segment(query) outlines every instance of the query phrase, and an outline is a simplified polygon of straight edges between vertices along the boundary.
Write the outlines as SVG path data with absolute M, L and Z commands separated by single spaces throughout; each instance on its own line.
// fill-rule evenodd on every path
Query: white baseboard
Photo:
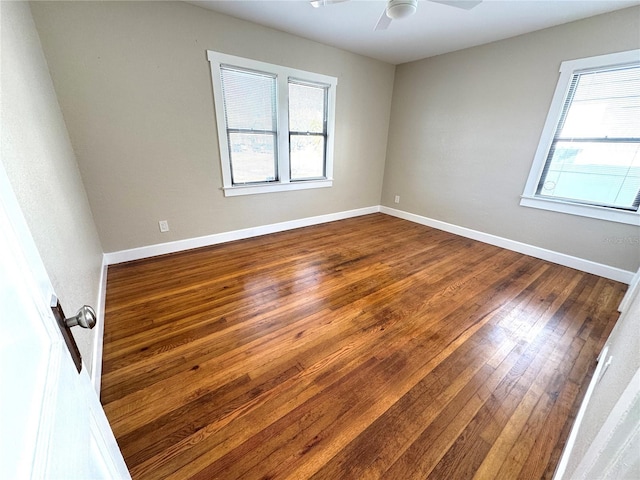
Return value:
M 199 237 L 126 250 L 106 253 L 104 255 L 106 265 L 114 264 L 197 248 L 279 232 L 339 220 L 380 212 L 380 206 L 372 206 L 359 209 L 340 212 L 267 225 Z
M 589 273 L 624 283 L 630 284 L 634 276 L 634 272 L 624 270 L 572 256 L 493 235 L 414 214 L 381 205 L 380 212 L 465 237 L 538 258 Z
M 384 206 L 372 206 L 359 209 L 312 217 L 233 231 L 119 251 L 104 253 L 104 264 L 109 265 L 192 249 L 304 227 L 379 212 L 438 229 L 548 261 L 630 285 L 637 274 L 614 267 L 497 236 Z
M 95 390 L 99 398 L 101 387 L 102 357 L 103 352 L 104 330 L 105 309 L 106 301 L 107 273 L 108 265 L 105 260 L 105 255 L 103 255 L 98 295 L 98 303 L 96 309 L 97 322 L 95 328 L 92 357 L 91 381 Z

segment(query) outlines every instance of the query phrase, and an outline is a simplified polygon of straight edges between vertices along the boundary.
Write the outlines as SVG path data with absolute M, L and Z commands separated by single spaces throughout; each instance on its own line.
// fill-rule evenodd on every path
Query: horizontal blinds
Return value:
M 584 73 L 576 75 L 577 81 L 571 105 L 559 135 L 563 139 L 593 139 L 624 140 L 631 139 L 640 140 L 640 66 L 609 71 Z
M 225 66 L 221 66 L 221 73 L 227 129 L 232 130 L 264 131 L 275 132 L 277 128 L 276 105 L 276 75 L 239 69 Z
M 305 84 L 289 81 L 289 127 L 291 132 L 306 132 L 323 134 L 325 131 L 326 109 L 326 87 Z

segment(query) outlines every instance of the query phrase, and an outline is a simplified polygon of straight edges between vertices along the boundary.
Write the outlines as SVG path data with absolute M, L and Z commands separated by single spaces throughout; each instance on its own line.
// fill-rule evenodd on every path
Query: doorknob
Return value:
M 95 312 L 92 307 L 85 305 L 80 308 L 75 316 L 67 318 L 65 318 L 64 322 L 68 327 L 72 327 L 78 325 L 84 328 L 92 329 L 96 323 L 96 316 Z

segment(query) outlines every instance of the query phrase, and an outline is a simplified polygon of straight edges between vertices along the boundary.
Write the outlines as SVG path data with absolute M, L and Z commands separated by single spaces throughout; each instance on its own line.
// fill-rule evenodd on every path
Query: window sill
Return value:
M 286 191 L 310 189 L 332 187 L 333 179 L 326 179 L 324 180 L 302 181 L 286 183 L 275 183 L 240 186 L 223 187 L 225 197 L 235 196 L 250 195 L 268 193 Z
M 618 210 L 602 207 L 574 204 L 557 200 L 543 199 L 538 197 L 522 196 L 520 203 L 521 206 L 536 208 L 545 210 L 574 215 L 633 225 L 640 226 L 640 214 L 637 212 Z

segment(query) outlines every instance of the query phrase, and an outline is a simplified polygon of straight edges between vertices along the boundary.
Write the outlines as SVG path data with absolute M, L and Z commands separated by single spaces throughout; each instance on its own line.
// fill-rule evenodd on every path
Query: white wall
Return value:
M 636 271 L 640 265 L 640 227 L 522 207 L 519 203 L 556 85 L 561 61 L 640 48 L 640 7 L 635 7 L 456 52 L 398 66 L 395 79 L 388 147 L 381 204 L 419 215 L 629 271 Z M 397 206 L 392 200 L 398 194 L 402 201 Z
M 394 72 L 394 66 L 180 2 L 35 2 L 32 9 L 105 251 L 109 252 L 379 205 L 382 182 Z M 207 49 L 338 77 L 334 176 L 332 188 L 225 198 L 220 190 L 222 183 L 212 89 Z M 170 233 L 159 233 L 158 220 L 169 220 Z
M 1 149 L 0 157 L 17 197 L 57 295 L 67 315 L 73 315 L 84 303 L 97 307 L 102 258 L 102 250 L 74 154 L 57 100 L 36 29 L 27 2 L 1 2 L 0 3 L 1 29 L 1 66 L 0 107 L 2 123 L 0 127 Z M 91 369 L 94 332 L 76 327 L 72 330 L 87 368 Z

